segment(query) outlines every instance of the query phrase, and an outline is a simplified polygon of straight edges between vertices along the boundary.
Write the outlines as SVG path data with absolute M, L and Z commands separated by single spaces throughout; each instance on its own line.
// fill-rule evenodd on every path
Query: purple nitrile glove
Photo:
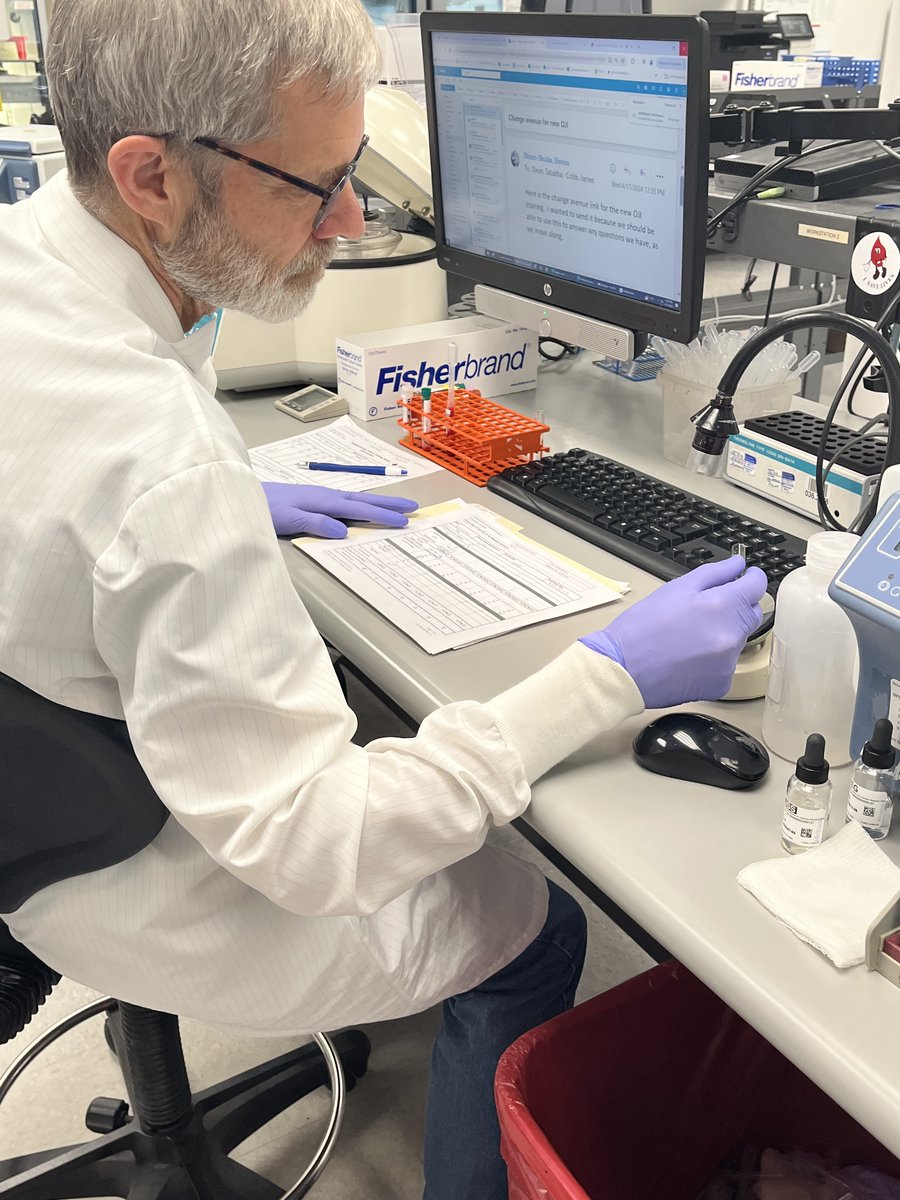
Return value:
M 267 482 L 262 484 L 277 536 L 293 536 L 304 533 L 335 539 L 346 537 L 347 527 L 343 522 L 350 520 L 368 522 L 398 528 L 408 525 L 408 518 L 404 515 L 419 506 L 410 498 L 368 493 L 347 492 L 320 486 Z
M 766 575 L 756 566 L 745 570 L 744 559 L 735 556 L 723 561 L 705 564 L 668 583 L 621 614 L 604 629 L 578 639 L 587 646 L 621 664 L 635 682 L 648 708 L 662 708 L 695 701 L 720 699 L 729 690 L 740 652 L 748 637 L 763 619 L 759 603 L 766 589 Z

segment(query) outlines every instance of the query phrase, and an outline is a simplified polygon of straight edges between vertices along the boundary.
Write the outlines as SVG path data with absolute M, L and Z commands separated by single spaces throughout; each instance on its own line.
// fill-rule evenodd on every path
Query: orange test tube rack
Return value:
M 447 469 L 480 486 L 484 486 L 489 478 L 507 468 L 530 462 L 550 450 L 543 440 L 543 435 L 549 432 L 549 426 L 484 398 L 479 391 L 455 388 L 453 415 L 447 415 L 448 390 L 431 391 L 431 413 L 423 415 L 422 396 L 416 392 L 404 405 L 405 413 L 397 423 L 407 431 L 400 441 L 401 445 L 436 462 Z M 423 417 L 429 424 L 427 431 L 423 426 Z

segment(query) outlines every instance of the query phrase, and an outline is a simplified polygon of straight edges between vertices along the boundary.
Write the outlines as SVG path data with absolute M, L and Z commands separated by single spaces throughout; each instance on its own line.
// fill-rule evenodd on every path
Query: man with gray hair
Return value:
M 507 1192 L 491 1089 L 497 1057 L 519 1034 L 572 1004 L 585 950 L 584 919 L 578 905 L 530 866 L 483 844 L 490 825 L 508 823 L 527 808 L 530 782 L 595 736 L 644 708 L 724 695 L 745 637 L 758 623 L 764 576 L 736 560 L 693 573 L 661 589 L 492 702 L 452 704 L 430 715 L 416 737 L 353 745 L 354 725 L 323 644 L 290 581 L 275 533 L 343 536 L 347 518 L 405 524 L 410 500 L 258 484 L 239 435 L 214 398 L 209 314 L 224 305 L 273 322 L 300 312 L 322 275 L 337 236 L 361 235 L 363 219 L 348 180 L 363 146 L 365 89 L 377 74 L 373 31 L 357 0 L 56 0 L 47 58 L 53 108 L 64 140 L 69 170 L 0 215 L 3 443 L 0 449 L 0 671 L 60 705 L 125 721 L 137 756 L 172 817 L 149 845 L 119 865 L 59 880 L 4 916 L 13 934 L 60 973 L 128 1001 L 255 1034 L 296 1033 L 402 1016 L 444 1001 L 444 1022 L 433 1055 L 425 1154 L 427 1200 L 500 1200 Z

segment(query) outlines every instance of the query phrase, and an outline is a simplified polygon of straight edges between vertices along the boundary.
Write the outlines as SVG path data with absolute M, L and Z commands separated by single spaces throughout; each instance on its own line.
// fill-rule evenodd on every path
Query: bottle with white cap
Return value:
M 796 756 L 796 749 L 813 731 L 824 734 L 835 766 L 851 761 L 850 738 L 857 678 L 857 640 L 847 614 L 827 595 L 830 581 L 859 540 L 856 534 L 829 531 L 813 534 L 808 541 L 805 566 L 790 572 L 778 588 L 769 675 L 762 724 L 762 736 L 770 751 L 790 761 Z

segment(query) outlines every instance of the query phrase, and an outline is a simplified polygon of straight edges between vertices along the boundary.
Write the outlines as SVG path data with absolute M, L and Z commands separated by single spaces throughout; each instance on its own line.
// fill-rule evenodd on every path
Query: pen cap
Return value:
M 877 769 L 889 769 L 894 766 L 896 759 L 896 752 L 892 744 L 893 728 L 892 722 L 886 718 L 881 718 L 876 721 L 872 736 L 865 744 L 861 753 L 861 761 L 867 766 Z
M 813 733 L 807 737 L 805 753 L 796 762 L 796 778 L 802 782 L 810 784 L 821 784 L 828 780 L 830 767 L 828 762 L 824 759 L 825 739 L 821 734 Z

